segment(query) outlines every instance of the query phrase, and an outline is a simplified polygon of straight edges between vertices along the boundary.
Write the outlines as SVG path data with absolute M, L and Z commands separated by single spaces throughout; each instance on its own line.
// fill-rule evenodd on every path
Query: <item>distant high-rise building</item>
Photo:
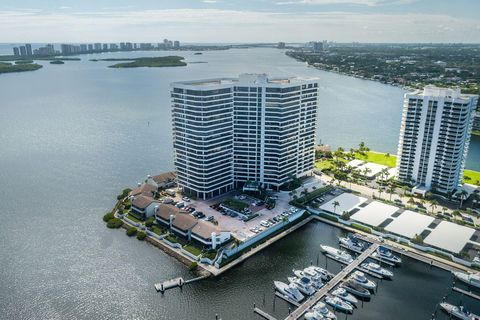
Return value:
M 139 48 L 138 47 L 137 43 L 133 43 L 133 48 L 135 49 Z
M 94 50 L 97 51 L 101 51 L 102 49 L 102 44 L 100 43 L 94 43 Z
M 174 146 L 174 163 L 176 168 L 178 185 L 187 193 L 193 194 L 199 198 L 206 199 L 239 187 L 258 188 L 277 189 L 294 176 L 303 176 L 311 173 L 314 167 L 316 124 L 318 100 L 318 79 L 282 78 L 269 78 L 264 74 L 243 74 L 238 78 L 227 78 L 181 82 L 172 84 L 172 107 Z
M 282 49 L 286 48 L 285 47 L 285 42 L 278 42 L 277 47 L 277 48 Z
M 102 45 L 102 47 L 103 51 L 107 51 L 108 49 L 108 43 L 107 45 L 106 43 Z
M 313 51 L 317 53 L 318 52 L 322 51 L 323 49 L 323 42 L 321 42 L 315 41 L 317 42 L 313 42 Z
M 26 55 L 29 56 L 33 56 L 32 48 L 31 44 L 25 44 L 26 51 Z
M 83 52 L 87 52 L 87 45 L 85 44 L 81 44 L 80 47 L 80 51 Z
M 17 47 L 15 47 L 14 46 L 13 51 L 14 56 L 20 56 L 19 48 Z
M 40 56 L 54 55 L 55 53 L 54 47 L 53 44 L 47 44 L 47 45 L 43 47 L 39 47 L 39 48 L 34 50 L 34 55 L 42 55 Z
M 176 49 L 179 49 L 180 47 L 180 42 L 178 41 L 174 41 L 173 47 Z
M 93 51 L 93 45 L 92 44 L 88 44 L 88 50 L 89 52 Z
M 20 56 L 27 56 L 27 53 L 26 48 L 27 47 L 23 46 L 18 47 L 20 48 Z
M 127 42 L 125 45 L 125 50 L 129 50 L 129 51 L 133 49 L 133 44 L 131 42 Z
M 121 42 L 120 45 L 120 50 L 124 51 L 125 49 L 126 51 L 126 46 L 124 42 Z
M 475 109 L 477 104 L 478 95 L 461 94 L 460 89 L 450 89 L 427 86 L 423 91 L 419 90 L 405 95 L 398 149 L 397 167 L 398 179 L 402 182 L 426 189 L 433 189 L 438 192 L 447 194 L 457 189 L 462 180 L 465 163 L 468 151 Z

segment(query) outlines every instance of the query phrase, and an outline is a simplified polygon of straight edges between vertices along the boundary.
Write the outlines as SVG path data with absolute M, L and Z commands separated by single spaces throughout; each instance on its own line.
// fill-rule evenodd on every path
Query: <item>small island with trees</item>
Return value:
M 39 69 L 43 66 L 35 63 L 15 63 L 15 64 L 8 62 L 0 62 L 0 74 L 5 73 L 19 72 L 30 71 L 38 70 Z
M 185 66 L 188 64 L 184 61 L 184 57 L 178 56 L 164 56 L 162 57 L 151 57 L 129 58 L 117 58 L 95 59 L 90 60 L 93 61 L 124 61 L 119 63 L 109 66 L 109 68 L 126 68 L 149 67 L 172 67 Z

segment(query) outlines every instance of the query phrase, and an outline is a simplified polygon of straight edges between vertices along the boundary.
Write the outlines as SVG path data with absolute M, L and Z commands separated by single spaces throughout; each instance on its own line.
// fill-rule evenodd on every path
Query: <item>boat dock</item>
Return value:
M 202 277 L 192 278 L 194 279 L 185 280 L 181 277 L 176 278 L 162 282 L 154 284 L 154 286 L 157 292 L 159 292 L 164 293 L 166 290 L 178 287 L 182 287 L 187 284 L 207 278 L 207 276 L 200 276 Z
M 467 291 L 460 288 L 454 286 L 452 289 L 452 290 L 477 300 L 480 301 L 480 296 L 479 296 L 475 294 L 470 291 Z
M 266 312 L 254 306 L 254 310 L 253 311 L 260 316 L 265 319 L 270 320 L 277 320 L 277 319 Z
M 326 284 L 314 294 L 311 298 L 306 301 L 295 310 L 289 315 L 284 319 L 286 320 L 299 319 L 311 308 L 316 304 L 330 291 L 342 281 L 379 247 L 379 243 L 373 243 L 370 247 L 363 252 L 352 262 L 343 269 L 336 275 Z

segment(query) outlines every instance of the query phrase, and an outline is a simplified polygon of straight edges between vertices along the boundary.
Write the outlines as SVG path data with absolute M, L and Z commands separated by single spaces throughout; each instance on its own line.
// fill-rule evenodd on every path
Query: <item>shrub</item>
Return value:
M 198 266 L 197 262 L 192 262 L 189 267 L 190 272 L 191 271 L 194 271 Z
M 371 233 L 372 232 L 370 228 L 356 223 L 352 223 L 351 226 L 352 227 L 356 229 L 360 230 L 367 233 Z
M 131 190 L 130 188 L 125 188 L 122 192 L 122 193 L 117 196 L 117 200 L 120 200 L 125 198 Z
M 411 242 L 415 244 L 422 245 L 424 244 L 423 239 L 421 236 L 421 235 L 416 234 L 411 240 Z
M 110 220 L 114 218 L 114 216 L 113 212 L 109 212 L 107 213 L 103 216 L 103 220 L 104 222 L 108 222 Z
M 350 213 L 346 211 L 341 215 L 341 219 L 345 221 L 348 221 L 350 218 Z
M 120 228 L 123 224 L 123 222 L 122 220 L 117 218 L 112 218 L 114 219 L 110 219 L 107 223 L 107 227 L 110 228 L 116 229 Z
M 338 222 L 338 218 L 321 212 L 318 214 L 318 216 L 331 221 Z
M 145 232 L 138 232 L 136 237 L 137 237 L 138 240 L 143 241 L 146 237 L 147 236 Z
M 136 235 L 137 231 L 138 230 L 134 227 L 129 227 L 126 232 L 127 236 L 131 237 L 135 235 Z
M 145 226 L 148 228 L 151 228 L 153 225 L 153 221 L 148 220 L 145 222 Z

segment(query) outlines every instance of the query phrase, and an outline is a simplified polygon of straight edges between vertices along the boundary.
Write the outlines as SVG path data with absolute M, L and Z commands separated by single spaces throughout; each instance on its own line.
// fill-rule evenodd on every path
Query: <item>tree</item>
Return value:
M 458 208 L 462 208 L 463 202 L 463 201 L 467 199 L 468 193 L 466 190 L 462 189 L 460 193 L 460 207 Z
M 390 153 L 386 153 L 385 156 L 386 158 L 390 158 L 391 154 L 390 156 Z
M 366 167 L 362 170 L 365 177 L 367 177 L 370 172 L 371 174 L 371 169 L 367 167 Z
M 337 201 L 334 201 L 332 204 L 334 208 L 334 214 L 336 212 L 336 208 L 341 204 Z
M 437 200 L 433 199 L 430 204 L 432 213 L 433 214 L 435 209 L 437 208 L 438 202 Z
M 415 206 L 415 201 L 413 197 L 410 197 L 407 203 L 413 206 L 414 204 Z
M 396 190 L 396 189 L 394 185 L 392 184 L 391 183 L 388 187 L 387 191 L 390 195 L 390 202 L 392 198 L 393 193 L 394 194 Z

